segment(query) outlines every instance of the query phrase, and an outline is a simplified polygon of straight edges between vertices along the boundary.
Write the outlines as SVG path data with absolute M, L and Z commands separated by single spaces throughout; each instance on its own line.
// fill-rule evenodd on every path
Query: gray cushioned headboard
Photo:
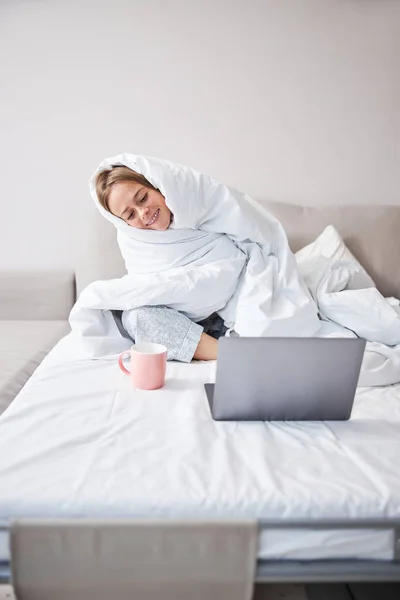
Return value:
M 333 224 L 341 234 L 352 253 L 362 263 L 384 295 L 400 297 L 400 206 L 373 206 L 367 205 L 307 207 L 270 202 L 261 203 L 281 221 L 288 235 L 292 250 L 296 251 L 316 238 L 328 224 Z M 119 277 L 126 273 L 116 242 L 115 228 L 99 214 L 94 205 L 93 207 L 83 251 L 82 259 L 76 269 L 76 274 L 78 294 L 90 281 Z
M 369 273 L 380 291 L 386 296 L 394 296 L 400 298 L 400 206 L 376 206 L 368 205 L 309 207 L 303 207 L 285 204 L 267 202 L 263 204 L 282 222 L 288 235 L 292 249 L 296 251 L 316 238 L 328 224 L 334 225 L 340 233 L 349 249 Z

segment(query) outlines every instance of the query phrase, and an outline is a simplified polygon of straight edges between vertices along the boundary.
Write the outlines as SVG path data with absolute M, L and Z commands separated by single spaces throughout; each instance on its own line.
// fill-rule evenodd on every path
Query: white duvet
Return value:
M 128 348 L 131 342 L 122 336 L 111 311 L 129 309 L 147 305 L 166 305 L 182 312 L 197 322 L 217 311 L 228 326 L 242 336 L 299 336 L 330 335 L 358 335 L 369 340 L 360 385 L 385 385 L 400 381 L 400 320 L 399 302 L 385 300 L 375 288 L 363 288 L 366 279 L 356 282 L 360 267 L 351 254 L 345 262 L 334 257 L 303 256 L 299 263 L 301 275 L 281 224 L 261 206 L 248 196 L 191 169 L 162 160 L 128 154 L 122 154 L 102 162 L 90 180 L 91 194 L 99 210 L 118 229 L 118 242 L 129 274 L 119 279 L 95 282 L 84 290 L 71 313 L 70 322 L 77 350 L 90 357 L 113 355 Z M 125 165 L 142 174 L 164 195 L 167 204 L 174 216 L 173 226 L 166 231 L 146 231 L 133 228 L 104 210 L 98 202 L 95 190 L 95 177 L 98 171 L 115 165 Z M 317 311 L 326 322 L 321 327 Z
M 391 385 L 400 381 L 400 305 L 399 300 L 392 298 L 385 299 L 376 288 L 373 281 L 345 246 L 337 231 L 329 225 L 314 243 L 300 250 L 296 255 L 299 270 L 318 307 L 323 323 L 319 334 L 322 335 L 334 326 L 334 335 L 357 336 L 367 340 L 366 350 L 359 382 L 360 387 Z

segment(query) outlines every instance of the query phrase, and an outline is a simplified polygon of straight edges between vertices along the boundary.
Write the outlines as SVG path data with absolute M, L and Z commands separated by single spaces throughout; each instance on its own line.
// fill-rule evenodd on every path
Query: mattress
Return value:
M 246 516 L 259 519 L 335 519 L 400 517 L 400 386 L 358 390 L 351 419 L 347 422 L 319 422 L 313 423 L 213 422 L 202 384 L 215 380 L 216 363 L 168 364 L 166 387 L 161 390 L 150 392 L 133 390 L 128 379 L 119 370 L 115 359 L 90 360 L 76 357 L 71 336 L 67 336 L 53 349 L 0 420 L 0 520 L 21 517 L 177 517 L 220 518 Z M 391 530 L 273 530 L 260 530 L 259 559 L 304 559 L 351 558 L 387 560 L 393 558 L 393 538 Z M 8 555 L 4 536 L 0 541 L 0 559 Z

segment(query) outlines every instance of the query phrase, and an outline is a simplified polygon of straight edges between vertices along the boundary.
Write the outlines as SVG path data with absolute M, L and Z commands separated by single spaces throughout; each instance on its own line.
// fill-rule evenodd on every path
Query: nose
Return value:
M 144 222 L 147 218 L 149 211 L 149 207 L 142 207 L 139 212 L 141 221 L 143 221 Z

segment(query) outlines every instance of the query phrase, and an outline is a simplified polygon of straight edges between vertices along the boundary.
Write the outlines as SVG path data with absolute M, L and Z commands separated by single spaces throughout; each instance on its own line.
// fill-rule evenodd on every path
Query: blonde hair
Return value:
M 108 170 L 103 170 L 98 173 L 95 181 L 97 197 L 101 206 L 106 210 L 112 214 L 112 213 L 109 207 L 109 196 L 113 186 L 118 183 L 129 181 L 141 184 L 148 188 L 155 190 L 157 189 L 142 175 L 126 166 L 116 166 Z

